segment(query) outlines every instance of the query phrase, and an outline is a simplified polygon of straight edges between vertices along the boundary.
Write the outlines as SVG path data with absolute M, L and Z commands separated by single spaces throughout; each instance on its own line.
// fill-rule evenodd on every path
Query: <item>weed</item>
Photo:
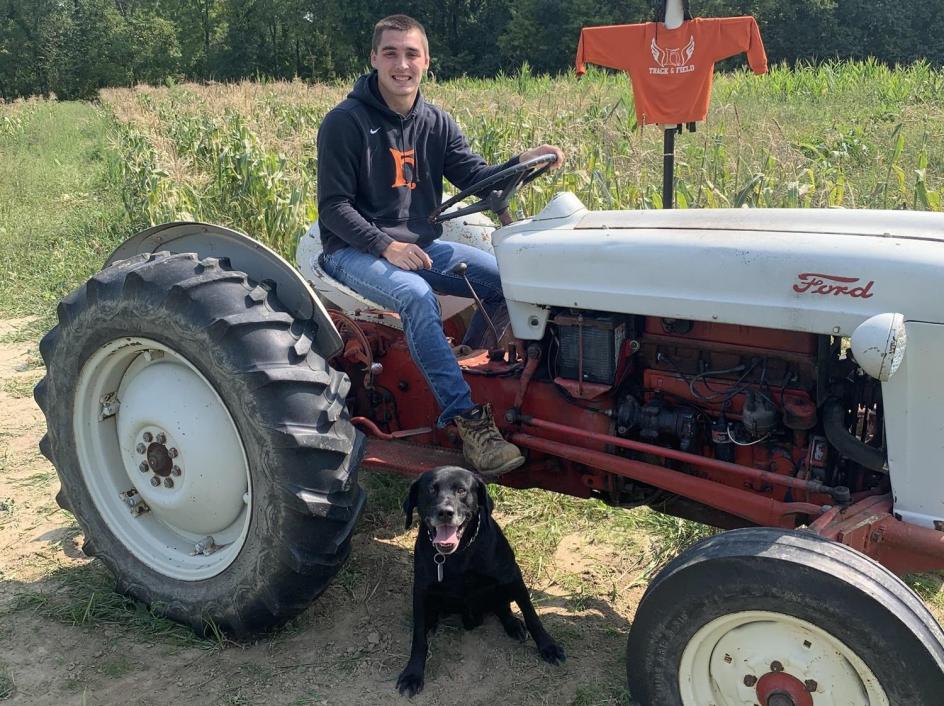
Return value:
M 14 693 L 16 688 L 14 679 L 11 671 L 0 661 L 0 701 L 11 697 Z
M 720 531 L 707 525 L 646 509 L 634 512 L 631 516 L 631 521 L 634 527 L 648 536 L 651 542 L 648 557 L 648 562 L 641 577 L 648 580 L 671 559 L 695 543 Z
M 3 380 L 0 384 L 0 391 L 15 399 L 19 399 L 32 397 L 33 389 L 38 381 L 37 377 L 18 376 Z
M 581 685 L 577 687 L 576 694 L 568 706 L 631 706 L 632 702 L 629 692 L 624 688 L 613 685 Z
M 102 661 L 99 667 L 102 673 L 111 678 L 118 678 L 127 674 L 135 669 L 135 665 L 133 661 L 125 656 L 120 655 L 113 658 L 106 659 Z
M 288 702 L 286 702 L 284 706 L 313 706 L 316 704 L 320 704 L 325 703 L 324 697 L 314 690 L 309 690 L 307 693 Z
M 944 612 L 944 572 L 937 571 L 910 575 L 905 577 L 905 582 L 939 615 Z
M 5 344 L 12 344 L 36 341 L 49 329 L 50 320 L 35 316 L 29 316 L 18 321 L 6 322 L 15 324 L 15 327 L 1 334 L 0 335 L 0 343 Z M 33 356 L 31 352 L 30 359 L 32 361 Z M 32 365 L 29 367 L 36 367 L 36 365 Z
M 54 470 L 48 470 L 32 474 L 28 477 L 16 479 L 14 482 L 17 487 L 30 487 L 41 488 L 47 486 L 56 478 L 56 474 Z
M 124 629 L 138 640 L 144 639 L 184 646 L 208 648 L 218 648 L 221 643 L 200 639 L 188 628 L 159 616 L 159 607 L 149 608 L 114 591 L 114 579 L 98 561 L 79 566 L 72 566 L 56 569 L 47 576 L 47 582 L 40 588 L 21 589 L 14 597 L 13 610 L 18 611 L 28 610 L 55 621 L 72 625 L 98 628 L 112 626 Z

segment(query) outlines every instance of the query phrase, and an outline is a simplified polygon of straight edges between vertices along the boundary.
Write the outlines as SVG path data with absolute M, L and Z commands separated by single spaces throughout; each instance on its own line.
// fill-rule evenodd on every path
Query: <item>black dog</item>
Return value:
M 417 508 L 421 522 L 414 553 L 413 630 L 410 660 L 396 682 L 398 691 L 411 697 L 423 689 L 428 646 L 427 633 L 434 629 L 441 614 L 460 613 L 465 629 L 471 629 L 481 624 L 486 613 L 495 613 L 509 636 L 523 642 L 530 631 L 544 660 L 555 665 L 565 661 L 565 652 L 545 631 L 535 610 L 509 543 L 491 517 L 493 503 L 481 478 L 466 469 L 448 465 L 424 473 L 412 483 L 404 507 L 407 529 L 412 525 L 413 511 Z M 524 617 L 525 625 L 511 614 L 511 600 L 517 603 Z

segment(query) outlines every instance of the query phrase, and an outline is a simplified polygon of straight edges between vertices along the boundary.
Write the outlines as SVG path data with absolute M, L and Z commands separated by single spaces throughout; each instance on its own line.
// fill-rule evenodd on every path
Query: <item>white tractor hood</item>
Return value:
M 537 217 L 497 230 L 492 238 L 516 335 L 533 340 L 543 335 L 547 305 L 700 320 L 836 335 L 850 335 L 859 323 L 877 313 L 899 312 L 908 320 L 944 323 L 944 215 L 923 212 L 788 209 L 653 210 L 588 212 L 572 193 L 559 193 Z

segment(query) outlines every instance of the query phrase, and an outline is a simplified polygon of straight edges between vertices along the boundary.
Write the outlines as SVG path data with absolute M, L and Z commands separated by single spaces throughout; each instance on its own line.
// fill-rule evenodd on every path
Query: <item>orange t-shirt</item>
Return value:
M 683 22 L 678 28 L 668 29 L 661 22 L 582 28 L 576 56 L 576 70 L 578 75 L 585 73 L 585 64 L 590 63 L 623 70 L 630 75 L 635 97 L 637 119 L 640 124 L 671 124 L 703 121 L 708 111 L 715 62 L 746 51 L 751 69 L 758 74 L 767 72 L 767 59 L 756 21 L 752 16 L 725 18 L 697 18 Z

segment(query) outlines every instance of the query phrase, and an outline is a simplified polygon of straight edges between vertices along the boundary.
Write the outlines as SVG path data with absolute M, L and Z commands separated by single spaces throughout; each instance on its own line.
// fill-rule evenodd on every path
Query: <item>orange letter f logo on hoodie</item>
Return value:
M 408 182 L 405 177 L 404 170 L 404 165 L 409 165 L 412 167 L 411 172 L 411 176 L 416 167 L 415 160 L 415 149 L 402 152 L 394 148 L 388 148 L 393 157 L 395 165 L 395 180 L 391 187 L 395 188 L 403 186 L 407 186 L 411 189 L 415 189 L 416 185 L 415 181 L 412 179 Z

